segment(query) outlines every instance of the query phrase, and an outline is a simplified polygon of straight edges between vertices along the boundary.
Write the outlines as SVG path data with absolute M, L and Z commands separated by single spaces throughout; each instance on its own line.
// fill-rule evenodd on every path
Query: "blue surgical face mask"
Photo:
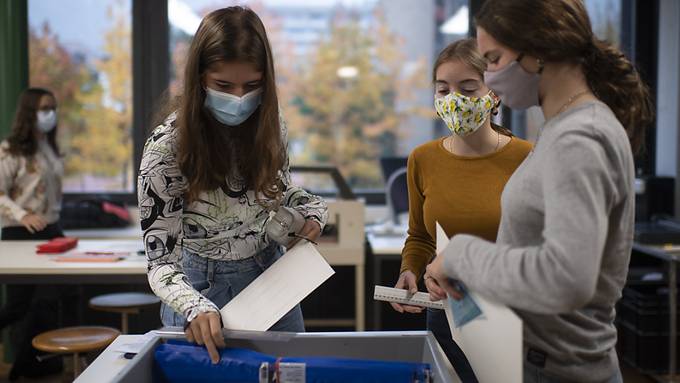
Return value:
M 235 96 L 231 94 L 217 91 L 206 87 L 206 96 L 204 105 L 209 109 L 217 120 L 222 123 L 229 126 L 235 126 L 240 124 L 250 117 L 260 104 L 261 100 L 262 88 L 259 88 L 248 93 L 241 97 Z
M 53 130 L 56 126 L 57 122 L 57 118 L 56 111 L 53 109 L 44 111 L 42 110 L 37 112 L 37 127 L 40 132 L 44 133 L 48 133 Z

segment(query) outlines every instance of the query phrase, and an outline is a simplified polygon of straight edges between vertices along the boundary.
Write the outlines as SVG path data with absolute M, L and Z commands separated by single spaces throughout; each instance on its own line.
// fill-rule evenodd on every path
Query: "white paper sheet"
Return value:
M 477 378 L 480 383 L 494 383 L 498 382 L 513 383 L 519 383 L 523 381 L 522 321 L 512 310 L 505 306 L 491 301 L 471 291 L 469 292 L 477 303 L 484 315 L 460 328 L 455 328 L 451 310 L 448 300 L 444 300 L 446 314 L 454 340 L 462 350 L 470 363 Z M 437 254 L 441 253 L 449 243 L 449 238 L 437 222 Z
M 221 309 L 221 314 L 224 327 L 231 330 L 241 330 L 266 331 L 321 284 L 334 274 L 333 270 L 323 257 L 317 250 L 315 246 L 309 243 L 300 243 L 288 251 L 278 260 Z
M 141 336 L 129 341 L 130 342 L 120 344 L 117 348 L 113 350 L 114 352 L 125 353 L 131 353 L 135 354 L 139 353 L 142 349 L 147 343 L 152 341 L 158 336 L 154 330 L 148 332 Z

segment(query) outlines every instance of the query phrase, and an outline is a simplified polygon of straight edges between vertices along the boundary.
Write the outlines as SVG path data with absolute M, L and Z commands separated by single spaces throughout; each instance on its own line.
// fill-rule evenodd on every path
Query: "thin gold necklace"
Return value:
M 555 115 L 558 115 L 562 113 L 576 100 L 582 96 L 590 92 L 588 91 L 590 90 L 584 90 L 582 91 L 577 93 L 571 96 L 562 106 Z
M 453 154 L 455 154 L 453 146 L 454 141 L 454 137 L 452 136 L 450 136 L 450 138 L 448 150 Z M 501 139 L 500 136 L 500 132 L 496 131 L 497 135 L 497 143 L 494 149 L 493 153 L 497 152 L 499 148 Z
M 575 94 L 570 97 L 560 108 L 556 114 L 552 116 L 549 120 L 545 121 L 539 130 L 534 146 L 535 147 L 537 146 L 540 139 L 543 131 L 548 122 L 565 111 L 573 102 L 582 96 L 590 92 L 590 90 L 586 89 Z M 531 152 L 533 153 L 533 148 Z

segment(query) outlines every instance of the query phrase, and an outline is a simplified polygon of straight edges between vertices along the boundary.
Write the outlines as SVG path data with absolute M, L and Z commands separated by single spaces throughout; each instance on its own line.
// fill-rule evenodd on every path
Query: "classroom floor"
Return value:
M 55 374 L 49 376 L 38 378 L 21 378 L 15 381 L 18 382 L 46 383 L 66 383 L 72 381 L 72 375 L 64 376 L 61 374 Z M 11 367 L 11 365 L 4 362 L 4 354 L 2 344 L 0 344 L 0 383 L 5 383 L 10 382 L 8 378 Z
M 623 364 L 622 367 L 622 371 L 625 383 L 653 383 L 654 380 L 646 376 L 642 375 L 633 369 Z M 70 381 L 71 374 L 61 375 L 63 374 L 57 374 L 55 375 L 34 379 L 28 378 L 21 378 L 16 382 L 47 383 L 65 383 Z M 9 383 L 8 376 L 11 366 L 3 362 L 4 358 L 3 359 L 2 345 L 0 345 L 0 383 Z M 680 382 L 679 378 L 678 382 Z

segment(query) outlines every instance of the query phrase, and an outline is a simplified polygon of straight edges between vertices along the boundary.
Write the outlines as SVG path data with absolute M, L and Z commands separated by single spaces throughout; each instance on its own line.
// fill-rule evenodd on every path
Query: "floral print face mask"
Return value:
M 452 92 L 442 97 L 435 97 L 434 103 L 437 113 L 454 135 L 462 137 L 469 135 L 473 133 L 480 128 L 489 116 L 496 103 L 492 92 L 487 93 L 484 97 L 468 97 L 456 92 Z

